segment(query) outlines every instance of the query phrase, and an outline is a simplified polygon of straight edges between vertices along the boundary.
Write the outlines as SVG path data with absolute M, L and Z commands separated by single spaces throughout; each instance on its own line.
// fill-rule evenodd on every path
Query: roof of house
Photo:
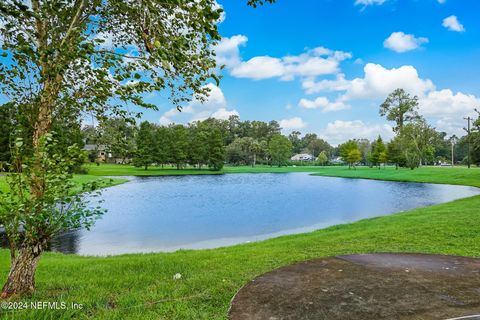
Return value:
M 313 160 L 314 158 L 314 156 L 313 155 L 302 153 L 304 154 L 297 154 L 291 157 L 291 160 Z

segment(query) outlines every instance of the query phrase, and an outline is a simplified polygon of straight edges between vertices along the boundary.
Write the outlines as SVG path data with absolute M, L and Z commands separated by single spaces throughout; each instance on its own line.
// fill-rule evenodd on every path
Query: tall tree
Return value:
M 292 150 L 294 154 L 297 154 L 301 152 L 302 148 L 302 144 L 300 136 L 301 136 L 301 132 L 297 131 L 293 131 L 289 134 L 288 138 L 292 144 Z
M 477 164 L 475 165 L 480 165 L 480 111 L 476 109 L 475 110 L 478 115 L 477 119 L 474 121 L 472 131 L 471 129 L 470 137 L 466 136 L 466 144 L 471 143 L 471 151 L 470 149 L 472 163 Z M 467 140 L 470 138 L 470 141 Z
M 0 1 L 0 33 L 2 44 L 0 71 L 0 94 L 6 96 L 16 109 L 26 109 L 29 113 L 29 127 L 32 133 L 25 145 L 31 144 L 32 148 L 30 159 L 24 159 L 32 164 L 31 177 L 27 177 L 31 205 L 27 211 L 17 212 L 21 225 L 30 232 L 25 238 L 11 268 L 2 296 L 33 291 L 34 278 L 37 262 L 47 242 L 54 234 L 44 234 L 45 225 L 57 223 L 42 215 L 48 187 L 53 191 L 62 191 L 61 186 L 46 183 L 45 167 L 42 163 L 47 145 L 46 138 L 51 133 L 54 115 L 59 110 L 68 108 L 73 114 L 92 113 L 100 119 L 113 114 L 127 116 L 124 106 L 129 103 L 148 108 L 156 108 L 143 100 L 143 93 L 164 90 L 170 93 L 172 103 L 179 108 L 194 96 L 204 99 L 208 92 L 205 82 L 211 78 L 218 80 L 214 72 L 215 64 L 213 49 L 220 36 L 216 28 L 222 11 L 214 0 L 148 0 L 136 1 L 110 0 L 77 0 L 73 1 L 53 0 L 33 0 L 26 2 L 11 0 Z M 81 215 L 66 211 L 64 215 L 71 218 L 70 224 L 62 227 L 81 227 Z M 272 1 L 250 0 L 249 4 L 253 6 Z M 50 167 L 51 172 L 61 173 L 60 160 L 58 170 Z M 59 179 L 59 183 L 69 183 Z
M 134 166 L 143 167 L 146 171 L 151 164 L 152 164 L 155 158 L 156 145 L 155 144 L 155 127 L 147 121 L 145 121 L 140 124 L 140 127 L 136 136 L 136 146 L 135 155 L 133 161 Z
M 170 152 L 171 162 L 176 164 L 177 169 L 181 169 L 187 161 L 188 157 L 189 140 L 188 142 L 188 132 L 186 127 L 180 124 L 177 125 L 173 125 L 168 128 L 171 130 Z
M 326 152 L 324 153 L 329 154 L 332 148 L 329 143 L 322 139 L 316 138 L 318 139 L 313 139 L 306 147 L 309 151 L 314 157 L 318 157 L 321 152 Z
M 9 104 L 0 105 L 0 171 L 5 168 L 6 170 L 6 163 L 10 162 L 11 154 L 12 134 L 14 130 L 14 122 L 13 107 Z
M 402 129 L 406 122 L 409 122 L 419 118 L 418 111 L 418 96 L 412 96 L 400 88 L 393 91 L 380 106 L 380 110 L 379 112 L 381 116 L 386 116 L 387 120 L 393 121 L 397 124 L 394 129 L 397 133 Z
M 388 151 L 390 155 L 391 159 L 395 159 L 398 164 L 406 166 L 413 170 L 423 164 L 433 161 L 436 141 L 438 138 L 438 133 L 422 119 L 420 119 L 404 126 L 401 132 L 390 142 Z
M 351 149 L 346 158 L 347 162 L 349 163 L 349 167 L 354 167 L 352 168 L 356 169 L 356 165 L 362 158 L 362 154 L 360 150 L 358 149 Z
M 201 169 L 202 165 L 208 163 L 208 150 L 207 146 L 209 141 L 208 140 L 208 135 L 210 128 L 206 122 L 198 122 L 188 125 L 189 142 L 188 155 L 188 159 L 189 163 Z
M 97 129 L 98 134 L 97 143 L 105 146 L 107 152 L 112 154 L 113 158 L 120 158 L 123 164 L 127 158 L 131 158 L 134 152 L 135 145 L 134 141 L 136 128 L 132 122 L 120 117 L 116 118 L 108 118 L 101 121 Z
M 328 157 L 326 152 L 324 151 L 322 151 L 318 156 L 317 161 L 320 165 L 325 166 L 328 162 Z
M 268 148 L 271 159 L 271 163 L 279 167 L 286 164 L 288 160 L 292 153 L 292 145 L 288 138 L 282 135 L 277 135 L 272 137 L 268 145 Z
M 362 159 L 362 154 L 359 149 L 357 142 L 354 140 L 349 140 L 343 144 L 342 143 L 339 147 L 340 155 L 343 161 L 348 163 L 350 167 Z M 357 159 L 357 155 L 360 155 L 360 159 Z
M 207 141 L 208 141 L 207 147 L 208 157 L 208 167 L 213 171 L 220 171 L 223 167 L 225 159 L 225 152 L 224 141 L 223 143 L 224 138 L 221 131 L 218 127 L 213 127 L 208 133 Z
M 370 160 L 372 164 L 372 165 L 377 166 L 380 168 L 380 164 L 385 162 L 386 148 L 386 147 L 380 135 L 372 144 L 372 147 Z
M 167 127 L 161 126 L 156 128 L 154 135 L 154 156 L 153 160 L 155 162 L 163 167 L 167 163 L 169 159 L 169 155 L 171 152 L 171 135 Z

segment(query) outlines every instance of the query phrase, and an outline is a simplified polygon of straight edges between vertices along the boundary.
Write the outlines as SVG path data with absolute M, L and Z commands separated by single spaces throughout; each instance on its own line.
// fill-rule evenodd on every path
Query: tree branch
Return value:
M 85 4 L 85 0 L 81 0 L 77 10 L 68 28 L 64 38 L 62 40 L 60 46 L 63 46 L 65 42 L 69 37 L 74 28 L 75 25 L 79 19 L 80 16 L 82 12 L 82 10 Z

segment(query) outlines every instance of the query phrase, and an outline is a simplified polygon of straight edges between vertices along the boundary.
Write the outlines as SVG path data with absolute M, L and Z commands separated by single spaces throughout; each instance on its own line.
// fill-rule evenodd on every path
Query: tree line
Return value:
M 415 168 L 423 164 L 451 163 L 453 150 L 453 162 L 466 164 L 468 159 L 468 140 L 471 146 L 470 159 L 472 164 L 480 164 L 480 123 L 478 119 L 474 122 L 470 138 L 466 135 L 460 138 L 436 131 L 418 112 L 418 98 L 411 96 L 400 88 L 391 93 L 380 107 L 380 114 L 395 123 L 394 127 L 395 137 L 387 143 L 380 137 L 372 141 L 365 139 L 352 139 L 335 147 L 313 133 L 302 134 L 298 131 L 293 131 L 287 136 L 281 135 L 281 127 L 277 121 L 241 121 L 238 116 L 232 116 L 227 120 L 210 119 L 194 122 L 186 125 L 178 124 L 163 126 L 145 121 L 137 125 L 132 119 L 121 117 L 102 119 L 97 126 L 82 126 L 78 119 L 61 114 L 56 114 L 53 120 L 54 133 L 59 151 L 73 144 L 81 146 L 88 144 L 104 146 L 106 153 L 118 163 L 129 163 L 147 169 L 153 165 L 162 166 L 173 165 L 180 169 L 189 166 L 201 169 L 207 167 L 212 170 L 220 170 L 225 163 L 231 165 L 272 165 L 303 164 L 290 161 L 290 157 L 295 154 L 304 153 L 312 155 L 316 160 L 314 164 L 327 165 L 337 158 L 353 167 L 358 164 L 379 167 L 383 164 L 391 163 L 398 167 Z M 5 164 L 10 162 L 12 141 L 9 137 L 15 134 L 27 136 L 29 131 L 15 133 L 15 128 L 23 128 L 21 114 L 14 114 L 14 110 L 5 105 L 0 110 L 0 127 L 5 134 L 0 138 L 0 161 Z M 87 159 L 80 157 L 71 169 L 75 172 L 82 172 L 81 164 Z M 91 162 L 98 161 L 96 151 L 92 151 L 87 155 Z M 33 148 L 28 143 L 28 139 L 24 139 L 27 152 Z
M 424 117 L 418 113 L 419 106 L 418 97 L 410 95 L 402 89 L 395 89 L 381 105 L 379 112 L 381 116 L 385 116 L 387 120 L 395 122 L 394 132 L 396 136 L 386 144 L 380 136 L 372 142 L 365 139 L 356 139 L 349 140 L 339 146 L 339 153 L 342 159 L 352 167 L 359 163 L 367 165 L 380 167 L 380 165 L 388 163 L 393 164 L 397 167 L 405 167 L 414 169 L 422 165 L 443 163 L 447 164 L 458 163 L 464 164 L 471 163 L 480 165 L 480 113 L 478 119 L 473 124 L 473 129 L 470 134 L 459 138 L 454 135 L 447 137 L 446 132 L 440 132 L 427 123 Z M 469 143 L 471 151 L 467 152 Z

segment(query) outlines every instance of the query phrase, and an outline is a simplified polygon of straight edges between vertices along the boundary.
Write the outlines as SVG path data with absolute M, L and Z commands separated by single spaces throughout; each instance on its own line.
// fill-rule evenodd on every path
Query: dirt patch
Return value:
M 331 320 L 360 319 L 416 319 L 420 320 L 457 318 L 471 316 L 465 319 L 480 320 L 476 315 L 480 313 L 480 259 L 437 255 L 403 254 L 365 254 L 313 260 L 284 267 L 259 276 L 239 291 L 232 301 L 229 316 L 231 320 L 258 319 L 278 320 L 283 319 L 327 319 Z

